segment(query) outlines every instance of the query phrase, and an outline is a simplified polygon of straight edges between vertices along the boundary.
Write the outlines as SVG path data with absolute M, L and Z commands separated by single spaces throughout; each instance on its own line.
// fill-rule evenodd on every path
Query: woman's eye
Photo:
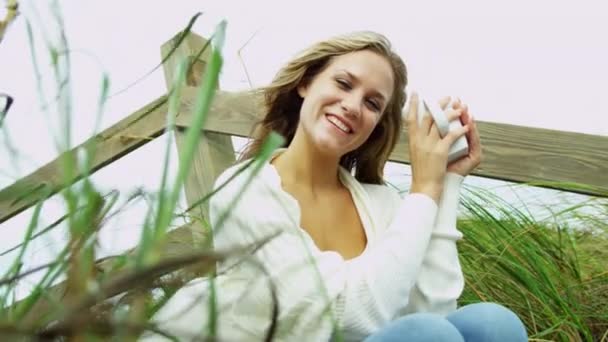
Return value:
M 380 107 L 376 102 L 372 101 L 367 101 L 369 105 L 372 109 L 376 111 L 380 111 Z
M 350 84 L 346 81 L 341 79 L 337 79 L 336 81 L 340 86 L 341 88 L 346 89 L 351 89 L 351 88 Z

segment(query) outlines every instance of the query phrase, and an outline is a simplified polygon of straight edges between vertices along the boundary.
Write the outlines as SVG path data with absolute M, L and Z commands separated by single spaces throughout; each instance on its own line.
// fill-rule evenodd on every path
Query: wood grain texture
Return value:
M 603 197 L 608 197 L 608 137 L 505 124 L 477 121 L 482 143 L 483 153 L 483 160 L 480 166 L 474 170 L 473 175 L 519 183 L 529 183 L 544 187 Z M 397 161 L 409 163 L 409 157 L 407 139 L 405 134 L 400 140 L 393 157 Z M 579 186 L 567 183 L 577 183 Z
M 203 132 L 200 137 L 197 149 L 195 153 L 190 172 L 185 182 L 185 190 L 187 201 L 189 206 L 193 205 L 211 191 L 216 178 L 235 161 L 234 150 L 231 137 L 227 135 L 210 132 Z M 171 89 L 174 73 L 179 62 L 185 58 L 193 64 L 186 74 L 186 89 L 195 94 L 201 84 L 206 64 L 210 56 L 211 50 L 209 46 L 199 59 L 195 58 L 208 41 L 197 34 L 189 33 L 163 65 L 167 90 Z M 175 133 L 178 152 L 184 149 L 187 125 L 183 125 Z M 162 59 L 166 58 L 173 48 L 179 37 L 179 34 L 161 46 Z M 208 218 L 208 207 L 206 203 L 192 210 L 196 210 L 190 214 L 204 218 Z
M 212 103 L 208 117 L 205 126 L 205 130 L 209 132 L 213 132 L 244 137 L 248 137 L 252 135 L 254 123 L 261 118 L 261 96 L 259 92 L 255 91 L 234 92 L 218 91 Z M 185 89 L 182 94 L 182 98 L 180 112 L 176 119 L 176 125 L 187 127 L 191 121 L 197 94 L 192 89 Z
M 75 155 L 80 148 L 92 143 L 97 144 L 97 151 L 92 164 L 93 172 L 113 162 L 162 134 L 165 128 L 165 120 L 167 109 L 165 96 L 161 96 L 107 129 L 78 146 L 64 153 Z M 44 196 L 43 187 L 48 188 L 53 194 L 80 179 L 83 174 L 77 173 L 74 178 L 64 182 L 61 171 L 62 155 L 32 173 L 0 191 L 0 223 L 5 221 L 32 206 Z

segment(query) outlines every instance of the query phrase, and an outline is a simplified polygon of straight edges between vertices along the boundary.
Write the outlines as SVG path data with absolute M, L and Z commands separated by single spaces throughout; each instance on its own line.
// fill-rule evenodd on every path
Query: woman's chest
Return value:
M 301 228 L 305 230 L 321 251 L 336 251 L 346 259 L 351 259 L 361 254 L 365 248 L 367 241 L 364 227 L 354 202 L 349 192 L 345 192 L 322 198 L 308 198 L 307 196 L 295 195 L 300 207 L 301 213 L 301 220 L 300 224 Z

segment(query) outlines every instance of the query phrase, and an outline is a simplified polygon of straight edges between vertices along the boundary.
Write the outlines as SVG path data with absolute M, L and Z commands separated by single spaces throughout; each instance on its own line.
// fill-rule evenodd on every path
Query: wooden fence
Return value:
M 515 182 L 542 182 L 547 187 L 598 196 L 608 196 L 608 137 L 479 121 L 478 124 L 483 146 L 484 161 L 472 174 L 479 176 Z M 214 179 L 219 173 L 234 161 L 234 151 L 230 135 L 249 137 L 254 122 L 260 118 L 261 109 L 259 94 L 255 90 L 242 92 L 218 92 L 213 103 L 194 163 L 192 172 L 185 186 L 187 201 L 193 203 L 209 190 Z M 93 165 L 94 171 L 106 166 L 164 133 L 167 111 L 167 97 L 162 95 L 81 145 L 94 141 L 98 146 Z M 29 175 L 0 191 L 0 224 L 41 200 L 46 187 L 55 193 L 83 176 L 78 174 L 66 184 L 60 174 L 61 155 Z M 188 86 L 183 92 L 181 109 L 176 118 L 176 138 L 178 149 L 183 144 L 184 131 L 190 123 L 196 90 L 205 66 L 207 54 L 203 54 L 199 59 L 195 60 L 187 78 Z M 170 83 L 175 64 L 181 56 L 194 57 L 204 44 L 206 39 L 191 33 L 164 64 L 165 78 Z M 391 157 L 392 162 L 409 163 L 407 135 L 404 131 L 396 148 Z M 162 52 L 165 57 L 177 40 L 177 36 L 162 46 Z M 584 187 L 572 188 L 567 184 L 578 183 Z M 75 153 L 79 146 L 66 153 Z M 199 208 L 204 215 L 205 208 Z M 566 184 L 548 184 L 553 182 Z

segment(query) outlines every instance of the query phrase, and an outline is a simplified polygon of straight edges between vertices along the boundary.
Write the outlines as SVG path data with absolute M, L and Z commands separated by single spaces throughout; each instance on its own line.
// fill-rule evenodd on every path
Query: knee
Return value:
M 494 303 L 477 303 L 462 307 L 450 315 L 446 318 L 458 329 L 465 339 L 489 341 L 527 341 L 527 333 L 524 325 L 517 315 L 509 309 L 501 305 Z
M 464 342 L 463 338 L 457 329 L 443 317 L 439 315 L 426 313 L 417 313 L 402 317 L 390 323 L 379 331 L 368 338 L 364 342 L 393 341 L 409 341 L 426 342 L 437 341 Z

